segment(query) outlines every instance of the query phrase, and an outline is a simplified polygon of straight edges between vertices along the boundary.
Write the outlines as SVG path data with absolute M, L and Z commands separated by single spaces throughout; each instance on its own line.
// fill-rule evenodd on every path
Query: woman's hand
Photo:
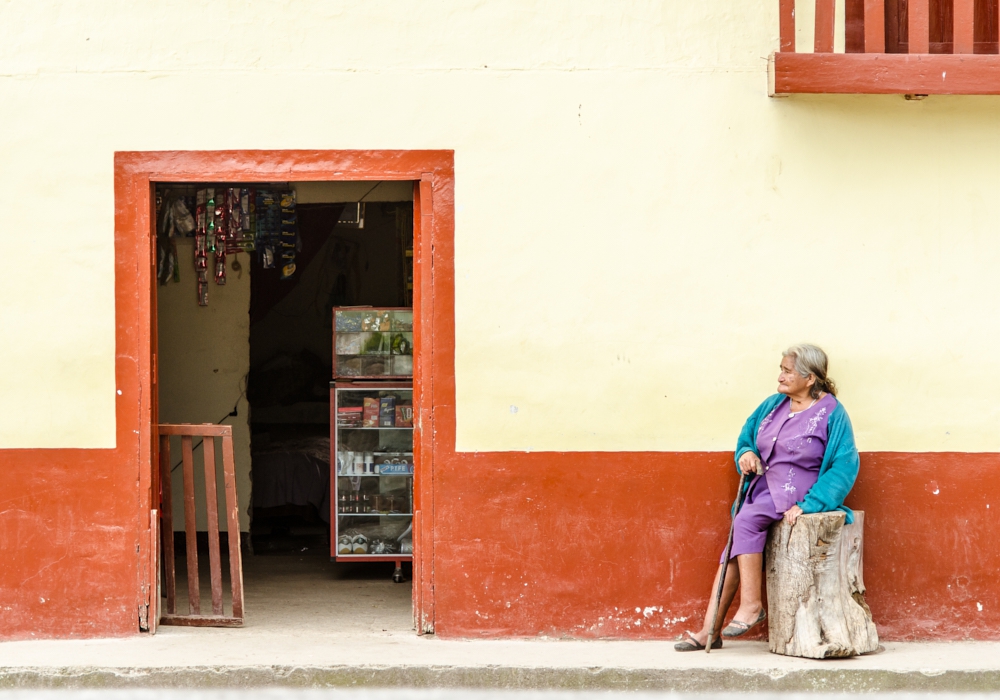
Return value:
M 753 473 L 759 474 L 762 473 L 761 463 L 759 457 L 753 452 L 748 450 L 738 459 L 738 465 L 742 473 L 747 475 Z
M 802 509 L 798 505 L 794 505 L 790 508 L 784 512 L 784 518 L 788 521 L 790 525 L 794 525 L 798 516 L 803 514 Z

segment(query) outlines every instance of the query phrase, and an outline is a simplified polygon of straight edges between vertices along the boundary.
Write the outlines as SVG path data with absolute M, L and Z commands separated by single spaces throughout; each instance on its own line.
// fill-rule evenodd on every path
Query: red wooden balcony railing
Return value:
M 937 94 L 1000 95 L 1000 55 L 998 51 L 998 29 L 1000 25 L 1000 2 L 996 0 L 840 0 L 842 17 L 838 17 L 838 0 L 778 0 L 780 17 L 780 46 L 769 64 L 770 94 L 775 95 L 800 93 Z M 815 6 L 814 45 L 807 47 L 796 45 L 796 14 L 804 15 Z

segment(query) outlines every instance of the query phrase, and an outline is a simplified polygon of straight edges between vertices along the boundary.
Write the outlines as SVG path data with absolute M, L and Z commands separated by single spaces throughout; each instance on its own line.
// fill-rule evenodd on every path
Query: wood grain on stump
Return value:
M 846 513 L 840 511 L 799 516 L 793 527 L 783 520 L 771 527 L 766 548 L 769 639 L 770 651 L 785 655 L 812 658 L 847 657 L 877 651 L 879 644 L 878 633 L 864 598 L 863 563 L 863 535 L 864 513 L 856 510 L 854 523 L 845 526 Z

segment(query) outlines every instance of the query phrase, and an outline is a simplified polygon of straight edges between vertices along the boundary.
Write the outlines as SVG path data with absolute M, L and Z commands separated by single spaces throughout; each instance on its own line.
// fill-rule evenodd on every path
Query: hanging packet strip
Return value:
M 249 204 L 250 196 L 250 190 L 247 188 L 241 188 L 240 193 L 241 230 L 246 233 L 251 231 L 250 222 L 250 208 Z
M 171 237 L 186 237 L 192 234 L 195 228 L 195 220 L 183 198 L 178 197 L 176 198 L 171 198 L 168 204 L 169 227 L 166 234 Z
M 228 188 L 226 192 L 225 205 L 226 229 L 226 255 L 237 253 L 249 249 L 244 238 L 243 227 L 243 219 L 240 188 Z
M 294 191 L 286 191 L 281 194 L 281 226 L 280 230 L 281 254 L 281 271 L 280 280 L 288 279 L 294 275 L 296 268 L 295 261 L 298 248 L 298 242 L 296 207 L 296 199 Z
M 215 192 L 214 223 L 214 276 L 216 284 L 221 286 L 226 284 L 226 244 L 228 237 L 227 195 L 229 190 L 220 189 Z
M 196 191 L 195 204 L 195 235 L 205 235 L 207 231 L 206 216 L 206 211 L 207 193 L 205 189 L 200 189 Z
M 157 264 L 156 273 L 159 284 L 164 285 L 172 279 L 177 279 L 177 252 L 173 237 L 180 224 L 175 219 L 175 212 L 187 211 L 182 202 L 171 194 L 170 190 L 166 190 L 162 196 L 158 194 L 155 199 L 157 227 L 156 238 Z M 174 205 L 180 204 L 180 210 Z
M 227 253 L 250 252 L 255 251 L 255 239 L 254 232 L 251 226 L 251 217 L 250 190 L 246 188 L 231 188 L 231 205 L 229 212 L 229 237 L 227 241 Z
M 279 244 L 280 237 L 281 215 L 280 203 L 274 192 L 267 190 L 257 190 L 255 211 L 256 221 L 256 246 L 262 265 L 265 269 L 273 269 L 276 264 L 276 250 Z
M 195 205 L 195 226 L 194 259 L 197 281 L 197 299 L 200 306 L 208 306 L 207 273 L 208 259 L 208 204 L 209 198 L 207 189 L 200 189 L 196 192 Z
M 208 306 L 208 287 L 207 270 L 197 270 L 197 293 L 199 306 Z
M 247 201 L 247 212 L 248 210 L 247 220 L 244 229 L 245 235 L 254 241 L 256 245 L 256 232 L 257 228 L 256 217 L 256 190 L 252 188 L 248 190 Z
M 215 252 L 216 248 L 216 237 L 217 231 L 215 190 L 210 188 L 206 190 L 206 229 L 208 252 Z

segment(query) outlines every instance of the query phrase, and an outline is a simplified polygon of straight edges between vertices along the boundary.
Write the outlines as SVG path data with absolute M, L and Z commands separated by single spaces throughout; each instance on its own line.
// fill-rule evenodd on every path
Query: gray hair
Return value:
M 782 353 L 783 357 L 791 357 L 794 361 L 794 367 L 797 373 L 804 378 L 808 378 L 812 374 L 815 378 L 815 383 L 811 388 L 810 393 L 813 398 L 818 398 L 824 391 L 835 396 L 837 391 L 836 384 L 828 375 L 828 358 L 825 352 L 816 345 L 808 344 L 799 344 L 788 348 Z

